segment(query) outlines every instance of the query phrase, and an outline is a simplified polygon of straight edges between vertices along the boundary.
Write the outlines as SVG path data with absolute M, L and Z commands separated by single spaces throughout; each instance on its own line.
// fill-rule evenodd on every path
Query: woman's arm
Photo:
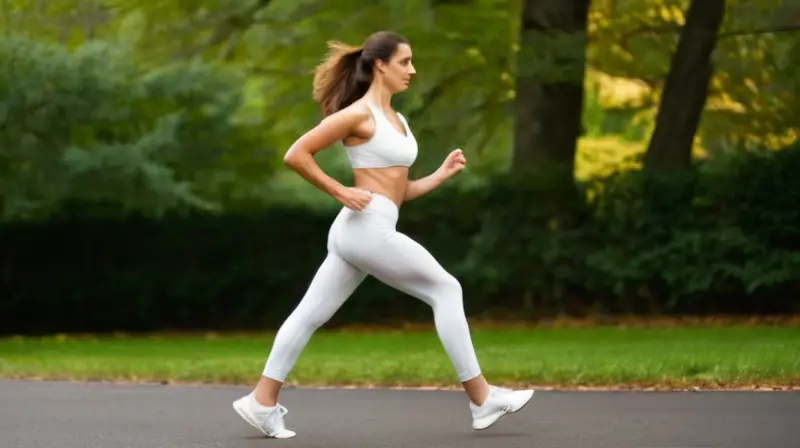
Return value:
M 448 179 L 440 169 L 433 173 L 420 179 L 414 180 L 409 182 L 406 189 L 405 198 L 406 201 L 412 200 L 424 195 L 435 189 L 445 182 Z
M 411 181 L 407 184 L 405 196 L 406 201 L 415 199 L 433 190 L 441 185 L 447 180 L 458 173 L 466 167 L 466 160 L 461 150 L 457 149 L 449 154 L 441 166 L 433 173 L 425 177 Z
M 315 161 L 314 155 L 320 151 L 347 137 L 356 126 L 364 120 L 369 118 L 369 111 L 363 108 L 349 107 L 324 118 L 317 126 L 307 132 L 291 145 L 284 157 L 284 163 L 310 183 L 346 206 L 353 209 L 360 210 L 369 202 L 371 196 L 368 192 L 353 188 L 346 187 L 325 173 Z

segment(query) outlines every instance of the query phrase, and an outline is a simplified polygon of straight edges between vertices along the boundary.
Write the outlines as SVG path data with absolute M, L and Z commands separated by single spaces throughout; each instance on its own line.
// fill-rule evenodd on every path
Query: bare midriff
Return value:
M 385 196 L 394 202 L 399 208 L 404 201 L 408 182 L 409 168 L 402 166 L 395 167 L 375 168 L 363 168 L 353 169 L 354 177 L 355 187 Z

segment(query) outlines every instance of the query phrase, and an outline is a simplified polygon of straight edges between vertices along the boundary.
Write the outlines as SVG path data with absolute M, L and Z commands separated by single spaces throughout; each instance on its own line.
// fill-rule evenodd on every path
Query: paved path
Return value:
M 256 430 L 240 420 L 231 407 L 231 401 L 243 394 L 247 388 L 227 387 L 156 386 L 0 381 L 0 448 L 204 448 L 208 447 L 401 448 L 460 448 L 500 446 L 504 448 L 679 448 L 730 447 L 775 448 L 800 446 L 800 394 L 769 392 L 687 392 L 683 393 L 579 392 L 537 392 L 531 404 L 519 413 L 505 418 L 493 427 L 481 432 L 472 432 L 464 396 L 460 392 L 329 390 L 285 389 L 281 400 L 289 409 L 287 424 L 299 434 L 290 440 L 264 439 Z

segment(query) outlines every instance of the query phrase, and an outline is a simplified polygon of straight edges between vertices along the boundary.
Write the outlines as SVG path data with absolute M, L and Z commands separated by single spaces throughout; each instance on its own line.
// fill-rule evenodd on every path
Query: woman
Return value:
M 359 49 L 332 42 L 328 57 L 317 69 L 314 80 L 314 99 L 320 103 L 325 119 L 293 144 L 285 155 L 284 162 L 309 182 L 344 205 L 330 228 L 327 247 L 328 253 L 299 304 L 278 331 L 260 380 L 253 392 L 233 403 L 234 409 L 248 422 L 269 437 L 290 438 L 296 433 L 285 428 L 283 416 L 287 411 L 278 401 L 279 390 L 313 333 L 333 316 L 368 274 L 432 306 L 437 333 L 469 399 L 474 429 L 486 429 L 506 413 L 519 411 L 532 398 L 533 390 L 513 391 L 489 385 L 482 374 L 473 347 L 463 307 L 461 285 L 422 246 L 395 229 L 401 204 L 427 193 L 465 168 L 467 162 L 460 150 L 452 151 L 437 171 L 419 180 L 408 181 L 408 169 L 417 156 L 417 143 L 404 117 L 390 108 L 392 95 L 406 90 L 414 73 L 410 44 L 403 36 L 384 31 L 371 35 Z M 343 143 L 354 172 L 355 187 L 346 187 L 325 174 L 315 162 L 313 155 L 339 141 Z

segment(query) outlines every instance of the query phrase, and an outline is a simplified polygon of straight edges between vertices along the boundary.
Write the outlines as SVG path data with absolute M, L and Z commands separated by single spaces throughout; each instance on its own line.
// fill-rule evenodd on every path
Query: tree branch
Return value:
M 262 9 L 268 6 L 272 0 L 260 0 L 242 13 L 237 15 L 229 15 L 220 26 L 209 38 L 205 47 L 212 47 L 220 44 L 228 39 L 237 31 L 245 29 L 252 25 L 255 20 L 255 15 Z
M 719 33 L 717 37 L 717 40 L 733 37 L 755 35 L 769 34 L 796 31 L 800 31 L 800 25 L 787 25 L 785 26 L 779 26 L 764 28 L 759 28 L 747 30 L 737 30 Z M 668 25 L 654 26 L 644 25 L 621 35 L 621 41 L 626 42 L 637 35 L 650 34 L 662 35 L 680 33 L 683 27 L 680 25 Z
M 794 25 L 790 26 L 781 26 L 770 28 L 747 30 L 740 30 L 721 33 L 718 36 L 718 40 L 725 38 L 749 35 L 754 35 L 769 34 L 787 32 L 796 31 L 800 31 L 800 25 Z

